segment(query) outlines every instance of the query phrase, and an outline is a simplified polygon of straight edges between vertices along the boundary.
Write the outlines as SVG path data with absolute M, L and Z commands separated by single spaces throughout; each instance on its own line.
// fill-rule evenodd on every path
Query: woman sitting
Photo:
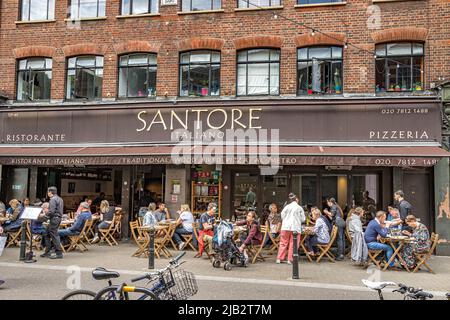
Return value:
M 98 230 L 101 229 L 101 230 L 108 229 L 113 222 L 113 220 L 116 210 L 120 210 L 120 208 L 117 208 L 113 206 L 110 206 L 108 201 L 106 200 L 102 200 L 100 204 L 100 222 L 94 226 L 95 234 L 94 238 L 91 243 L 96 243 L 100 241 L 99 233 Z
M 418 262 L 415 253 L 422 253 L 426 252 L 430 249 L 431 243 L 428 228 L 423 224 L 418 222 L 414 215 L 408 215 L 405 220 L 406 224 L 412 229 L 412 232 L 405 230 L 401 231 L 405 235 L 415 238 L 416 241 L 405 244 L 402 250 L 401 255 L 406 264 L 409 269 L 415 268 Z
M 315 222 L 314 226 L 305 230 L 310 233 L 305 240 L 305 244 L 308 250 L 307 254 L 312 256 L 317 254 L 318 250 L 317 245 L 320 244 L 328 244 L 330 240 L 330 235 L 327 224 L 324 220 L 326 218 L 322 216 L 320 211 L 317 207 L 313 207 L 311 212 L 312 214 L 312 218 Z
M 245 251 L 246 246 L 251 245 L 258 245 L 262 243 L 263 238 L 263 234 L 261 233 L 259 224 L 256 219 L 256 211 L 249 211 L 247 215 L 246 220 L 236 222 L 236 225 L 241 226 L 247 226 L 248 233 L 240 238 L 242 243 L 239 249 L 241 253 Z
M 156 204 L 152 202 L 152 203 L 149 204 L 147 213 L 145 215 L 143 221 L 143 226 L 146 227 L 154 227 L 157 223 L 154 213 L 156 210 Z

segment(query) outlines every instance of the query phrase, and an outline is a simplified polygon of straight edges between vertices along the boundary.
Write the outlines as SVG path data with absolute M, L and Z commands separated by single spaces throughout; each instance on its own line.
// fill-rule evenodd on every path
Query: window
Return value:
M 237 72 L 237 95 L 279 95 L 280 59 L 280 51 L 277 49 L 252 49 L 250 50 L 241 51 L 238 53 Z
M 261 7 L 280 6 L 281 4 L 281 0 L 238 0 L 238 8 L 254 8 Z
M 183 53 L 180 56 L 180 96 L 218 96 L 220 93 L 220 52 L 210 51 L 192 51 Z
M 424 48 L 422 43 L 401 42 L 399 43 L 389 43 L 376 45 L 376 60 L 375 64 L 376 72 L 376 92 L 412 91 L 419 91 L 423 90 Z
M 342 47 L 333 47 L 311 47 L 301 48 L 297 50 L 297 70 L 298 84 L 297 94 L 301 95 L 308 94 L 342 94 L 342 70 L 343 66 L 342 57 Z
M 221 0 L 182 0 L 182 12 L 197 11 L 213 10 L 217 10 L 221 9 Z
M 345 2 L 345 0 L 297 0 L 297 4 L 300 5 L 316 4 L 327 3 L 336 3 Z
M 123 15 L 133 15 L 153 13 L 157 13 L 159 12 L 159 8 L 158 6 L 159 0 L 122 0 L 121 13 Z
M 72 0 L 70 8 L 70 19 L 80 19 L 87 18 L 104 17 L 105 15 L 105 6 L 106 0 Z
M 50 95 L 52 72 L 52 59 L 48 58 L 31 58 L 18 61 L 18 67 L 17 100 L 22 101 L 50 100 Z
M 119 98 L 151 97 L 156 97 L 156 74 L 157 70 L 156 59 L 156 54 L 137 53 L 122 56 L 120 57 L 119 68 L 119 85 L 118 94 Z
M 55 4 L 55 0 L 21 0 L 21 21 L 30 21 L 49 20 L 53 20 L 54 18 Z
M 102 94 L 103 64 L 103 57 L 99 56 L 81 56 L 68 59 L 67 80 L 67 88 L 66 99 L 83 99 L 92 100 L 101 98 Z

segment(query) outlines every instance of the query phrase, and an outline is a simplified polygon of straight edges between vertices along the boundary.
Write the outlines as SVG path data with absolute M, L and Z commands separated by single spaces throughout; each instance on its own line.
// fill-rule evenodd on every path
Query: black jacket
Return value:
M 49 210 L 47 214 L 47 216 L 50 218 L 48 219 L 57 218 L 62 218 L 63 213 L 63 209 L 64 205 L 62 198 L 57 195 L 55 195 L 50 199 L 49 204 Z

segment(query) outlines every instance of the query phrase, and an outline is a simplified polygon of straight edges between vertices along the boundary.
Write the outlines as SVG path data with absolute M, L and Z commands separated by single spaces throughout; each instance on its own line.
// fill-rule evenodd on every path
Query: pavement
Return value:
M 309 262 L 302 257 L 299 264 L 300 279 L 292 280 L 292 266 L 285 264 L 275 264 L 275 255 L 265 255 L 267 261 L 250 264 L 248 268 L 237 267 L 228 272 L 222 268 L 213 268 L 208 259 L 204 258 L 196 259 L 193 251 L 187 251 L 182 268 L 195 274 L 200 291 L 192 299 L 318 299 L 322 300 L 341 299 L 378 299 L 377 293 L 363 286 L 361 279 L 367 279 L 373 281 L 391 281 L 421 288 L 434 294 L 437 299 L 444 299 L 445 293 L 450 291 L 450 257 L 431 257 L 429 264 L 437 274 L 420 271 L 416 273 L 408 273 L 404 271 L 380 271 L 373 267 L 365 268 L 353 265 L 348 259 L 341 262 L 332 263 L 325 260 L 318 264 Z M 19 248 L 6 248 L 0 258 L 0 279 L 7 280 L 0 288 L 0 300 L 9 299 L 59 299 L 73 289 L 79 288 L 96 291 L 106 286 L 106 281 L 97 281 L 92 279 L 91 272 L 94 268 L 100 266 L 117 271 L 121 274 L 121 279 L 114 279 L 113 283 L 129 282 L 131 278 L 149 272 L 147 259 L 130 257 L 137 247 L 130 242 L 122 241 L 119 246 L 112 247 L 105 245 L 90 245 L 87 252 L 72 252 L 64 254 L 64 259 L 54 260 L 39 257 L 39 251 L 36 263 L 27 264 L 19 261 Z M 162 258 L 155 261 L 156 268 L 164 268 L 170 260 Z M 400 299 L 401 295 L 390 292 L 394 288 L 385 290 L 387 299 Z M 177 251 L 171 251 L 175 256 Z

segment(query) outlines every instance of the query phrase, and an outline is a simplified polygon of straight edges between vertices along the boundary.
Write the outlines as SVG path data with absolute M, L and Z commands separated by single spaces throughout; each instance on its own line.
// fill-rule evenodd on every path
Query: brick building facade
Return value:
M 76 20 L 72 16 L 81 12 L 68 9 L 69 1 L 48 1 L 56 4 L 44 20 L 28 21 L 33 11 L 22 3 L 30 4 L 33 0 L 2 0 L 0 4 L 0 97 L 7 97 L 0 103 L 1 141 L 0 147 L 1 199 L 43 197 L 48 184 L 57 185 L 66 201 L 66 210 L 72 210 L 82 194 L 92 196 L 101 191 L 125 210 L 124 222 L 135 219 L 141 207 L 151 201 L 165 201 L 173 213 L 184 203 L 189 203 L 196 214 L 203 211 L 207 202 L 218 201 L 221 217 L 237 217 L 252 204 L 262 215 L 272 201 L 282 206 L 288 192 L 298 193 L 305 208 L 314 205 L 323 208 L 326 197 L 334 196 L 347 214 L 351 207 L 363 205 L 362 192 L 369 191 L 376 204 L 376 210 L 386 209 L 393 201 L 393 191 L 402 189 L 415 208 L 414 212 L 434 231 L 446 235 L 443 244 L 450 242 L 446 225 L 437 215 L 448 202 L 448 182 L 440 172 L 449 168 L 439 160 L 449 155 L 441 149 L 441 108 L 433 86 L 450 77 L 450 6 L 447 0 L 391 0 L 349 1 L 283 0 L 263 9 L 236 8 L 246 1 L 226 0 L 204 0 L 212 5 L 212 10 L 190 11 L 180 4 L 190 0 L 167 1 L 178 5 L 152 6 L 147 14 L 129 15 L 121 4 L 131 1 L 95 0 L 97 12 L 103 11 L 99 3 L 105 3 L 104 13 Z M 178 126 L 193 129 L 196 116 L 210 127 L 229 128 L 240 123 L 244 128 L 280 129 L 280 166 L 275 176 L 260 174 L 261 162 L 251 162 L 245 155 L 242 162 L 206 164 L 193 158 L 190 163 L 176 163 L 170 156 L 174 142 L 169 134 Z M 146 77 L 144 98 L 119 99 L 119 81 L 123 55 L 148 52 L 147 70 L 157 67 L 155 88 L 149 88 L 150 76 Z M 41 85 L 26 83 L 29 69 L 23 62 L 33 58 L 45 58 L 45 69 L 51 69 L 51 86 L 47 99 L 17 100 L 19 78 L 23 79 L 20 90 Z M 99 56 L 87 76 L 102 79 L 101 86 L 93 89 L 96 99 L 65 99 L 74 94 L 68 73 L 76 75 L 74 57 Z M 209 85 L 198 80 L 191 93 L 189 70 L 186 94 L 180 77 L 184 62 L 188 71 L 191 58 L 182 54 L 210 50 Z M 245 95 L 261 74 L 250 68 L 249 52 L 239 55 L 249 49 L 268 49 L 265 63 L 269 95 Z M 324 67 L 312 53 L 311 48 L 329 48 Z M 211 85 L 214 64 L 220 67 L 220 79 Z M 390 49 L 409 53 L 405 56 L 389 56 Z M 442 246 L 441 252 L 449 255 L 450 245 Z M 247 203 L 248 193 L 254 193 L 253 203 Z M 238 82 L 246 81 L 239 94 Z M 297 68 L 308 64 L 306 72 Z M 392 73 L 399 76 L 391 84 Z

